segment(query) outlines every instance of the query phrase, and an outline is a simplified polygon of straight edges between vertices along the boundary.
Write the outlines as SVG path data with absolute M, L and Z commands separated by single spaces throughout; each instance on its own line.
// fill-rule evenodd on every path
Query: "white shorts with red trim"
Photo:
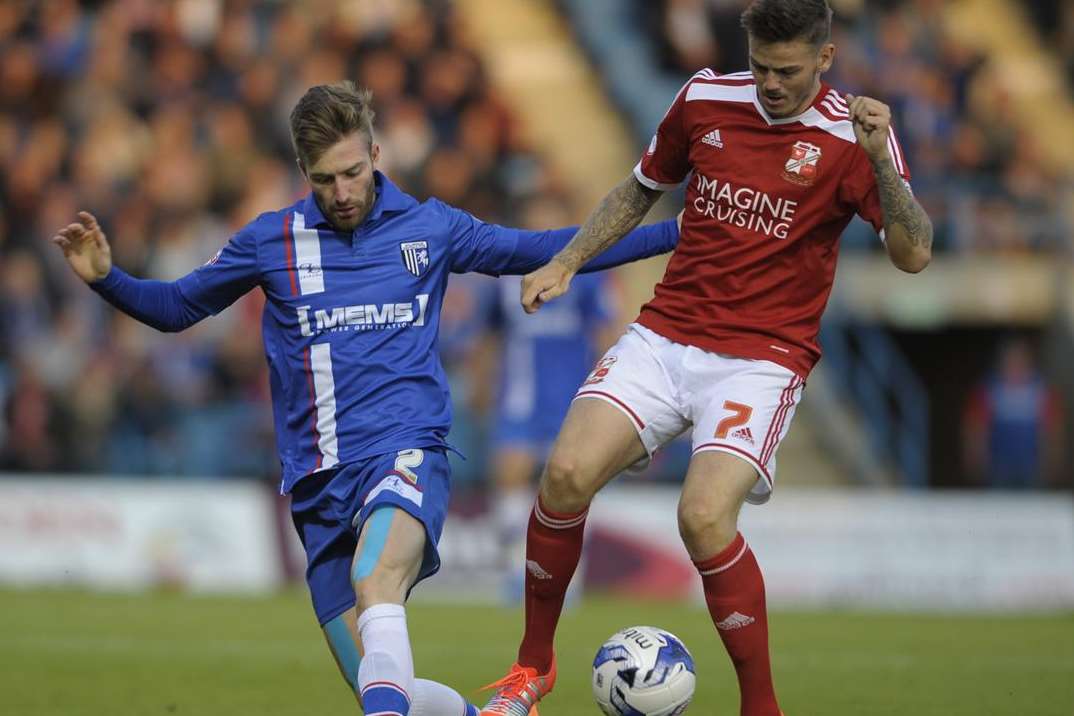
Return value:
M 787 432 L 804 387 L 804 380 L 787 368 L 769 361 L 740 358 L 709 352 L 697 347 L 678 344 L 635 322 L 599 362 L 574 397 L 600 399 L 618 408 L 631 420 L 649 456 L 692 425 L 692 452 L 719 451 L 737 456 L 754 467 L 759 477 L 747 500 L 757 505 L 768 501 L 774 485 L 777 448 Z

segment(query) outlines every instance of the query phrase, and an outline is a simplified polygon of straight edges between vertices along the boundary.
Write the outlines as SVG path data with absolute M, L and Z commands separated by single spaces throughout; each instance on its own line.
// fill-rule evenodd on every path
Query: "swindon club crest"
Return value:
M 417 277 L 422 276 L 426 269 L 429 267 L 430 261 L 428 249 L 426 241 L 401 242 L 400 247 L 402 259 L 405 266 L 410 273 Z
M 798 141 L 793 145 L 790 156 L 786 162 L 782 174 L 783 178 L 798 185 L 807 186 L 812 185 L 818 175 L 818 164 L 821 157 L 821 148 L 808 142 Z

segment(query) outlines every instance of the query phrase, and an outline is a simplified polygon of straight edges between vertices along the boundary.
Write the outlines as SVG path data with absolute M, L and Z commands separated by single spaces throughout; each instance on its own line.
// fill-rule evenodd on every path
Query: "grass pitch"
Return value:
M 174 594 L 110 595 L 68 591 L 4 591 L 0 591 L 0 714 L 15 716 L 113 716 L 138 715 L 256 716 L 359 713 L 324 644 L 304 592 L 297 591 L 270 598 L 194 597 Z M 781 703 L 788 716 L 989 716 L 1071 716 L 1074 712 L 1074 614 L 1021 617 L 848 613 L 779 613 L 771 616 L 773 663 Z M 734 674 L 705 613 L 698 608 L 590 599 L 564 614 L 558 636 L 559 680 L 555 691 L 541 705 L 542 716 L 598 715 L 589 691 L 590 660 L 601 642 L 616 629 L 635 624 L 654 624 L 682 637 L 697 661 L 698 687 L 690 713 L 720 716 L 738 714 Z M 476 688 L 501 676 L 513 659 L 521 624 L 521 610 L 412 604 L 409 620 L 419 675 L 447 682 L 477 702 Z

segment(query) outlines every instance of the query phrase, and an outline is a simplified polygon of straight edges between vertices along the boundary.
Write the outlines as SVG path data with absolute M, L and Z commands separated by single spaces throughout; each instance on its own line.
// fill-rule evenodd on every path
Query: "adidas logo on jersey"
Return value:
M 527 560 L 526 565 L 527 571 L 535 578 L 541 580 L 547 580 L 552 579 L 552 575 L 543 568 L 539 563 L 534 560 Z
M 732 438 L 738 439 L 748 443 L 754 446 L 754 439 L 751 431 L 749 427 L 744 427 L 734 431 L 731 435 Z
M 736 611 L 723 620 L 716 623 L 717 630 L 728 631 L 740 629 L 749 625 L 755 622 L 755 618 L 744 615 Z
M 718 149 L 722 149 L 724 146 L 719 128 L 710 131 L 703 137 L 701 141 Z

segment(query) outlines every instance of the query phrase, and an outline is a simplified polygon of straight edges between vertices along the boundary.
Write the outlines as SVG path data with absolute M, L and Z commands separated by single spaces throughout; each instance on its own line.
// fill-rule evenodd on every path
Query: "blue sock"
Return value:
M 409 714 L 409 700 L 405 691 L 399 686 L 393 683 L 380 681 L 366 685 L 361 694 L 363 709 L 367 716 L 373 716 L 377 714 L 404 716 Z

